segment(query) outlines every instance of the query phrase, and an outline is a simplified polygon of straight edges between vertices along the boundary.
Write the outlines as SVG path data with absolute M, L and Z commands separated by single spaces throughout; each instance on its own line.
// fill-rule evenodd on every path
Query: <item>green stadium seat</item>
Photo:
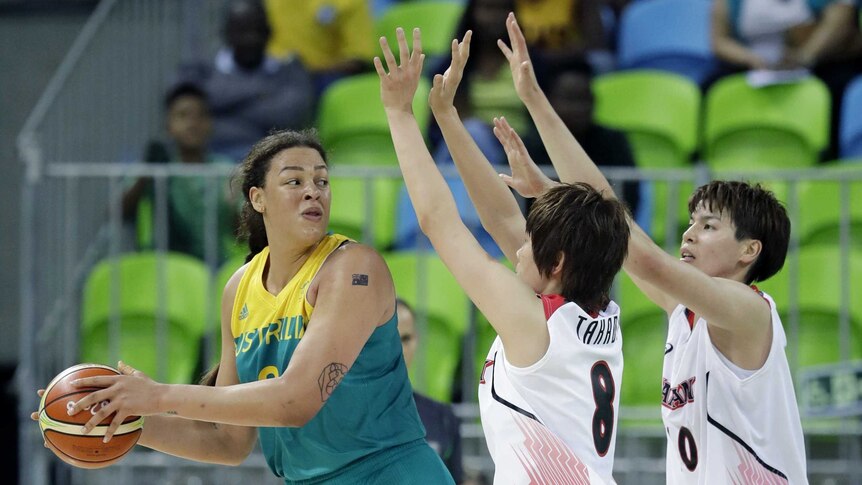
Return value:
M 668 317 L 664 310 L 649 300 L 626 273 L 622 272 L 618 275 L 618 288 L 615 300 L 620 307 L 620 325 L 623 338 L 624 371 L 620 398 L 621 405 L 631 407 L 658 408 L 661 397 L 662 372 L 665 344 L 667 340 L 667 325 Z
M 836 174 L 838 180 L 808 180 L 798 183 L 798 194 L 799 222 L 793 229 L 798 231 L 801 244 L 805 246 L 814 245 L 838 245 L 840 241 L 841 203 L 842 191 L 841 174 L 852 173 L 862 175 L 862 165 L 837 163 L 822 166 L 823 170 Z M 849 226 L 852 245 L 862 248 L 862 178 L 846 180 L 848 192 Z
M 817 163 L 820 153 L 828 145 L 831 102 L 828 90 L 822 82 L 813 77 L 794 83 L 755 88 L 749 85 L 744 74 L 738 74 L 721 79 L 712 86 L 706 96 L 704 130 L 705 159 L 711 168 L 741 170 L 802 168 L 812 166 Z
M 116 260 L 103 260 L 95 266 L 87 278 L 83 293 L 81 331 L 81 357 L 83 361 L 113 365 L 121 359 L 159 381 L 174 383 L 192 383 L 199 358 L 200 343 L 206 329 L 206 318 L 210 273 L 201 261 L 183 254 L 143 252 L 120 255 Z M 112 353 L 112 319 L 115 310 L 119 321 L 117 356 Z M 165 320 L 164 348 L 159 347 L 158 321 L 163 312 Z
M 593 87 L 596 98 L 595 119 L 602 124 L 621 130 L 626 133 L 633 150 L 637 167 L 644 169 L 669 169 L 691 167 L 690 160 L 697 147 L 701 99 L 699 88 L 689 79 L 672 73 L 650 70 L 633 70 L 602 75 L 594 80 Z M 652 206 L 650 227 L 645 228 L 654 240 L 662 244 L 668 241 L 668 214 L 673 211 L 672 219 L 676 221 L 670 228 L 679 234 L 670 234 L 670 240 L 677 240 L 688 221 L 687 200 L 693 189 L 693 183 L 683 182 L 673 188 L 677 191 L 675 209 L 667 207 L 672 189 L 669 182 L 655 182 L 650 184 Z
M 402 179 L 380 178 L 370 181 L 370 188 L 368 179 L 336 176 L 331 179 L 330 184 L 332 195 L 329 229 L 382 250 L 389 249 L 395 238 L 397 205 L 400 191 L 403 184 Z M 365 240 L 364 232 L 367 223 L 372 231 L 370 240 Z M 371 218 L 366 217 L 366 203 L 371 203 Z
M 412 47 L 412 28 L 420 27 L 422 35 L 422 50 L 428 57 L 443 56 L 451 54 L 451 43 L 455 35 L 455 30 L 464 10 L 464 4 L 458 1 L 431 0 L 427 1 L 398 3 L 388 8 L 375 23 L 375 27 L 378 37 L 386 37 L 396 56 L 400 53 L 395 36 L 396 27 L 403 27 L 409 43 Z M 426 58 L 426 67 L 430 64 Z
M 397 160 L 391 138 L 388 123 L 380 97 L 380 82 L 377 73 L 369 73 L 347 77 L 335 82 L 326 89 L 322 94 L 318 116 L 318 125 L 321 137 L 332 165 L 380 165 L 397 166 Z M 428 125 L 430 110 L 427 102 L 430 84 L 427 80 L 421 79 L 413 104 L 413 110 L 419 125 L 423 129 Z
M 839 326 L 841 311 L 841 280 L 842 262 L 839 248 L 832 246 L 813 246 L 800 248 L 798 270 L 799 286 L 796 295 L 796 304 L 799 310 L 798 365 L 802 367 L 840 362 L 840 337 Z M 850 337 L 850 359 L 862 359 L 862 301 L 857 297 L 862 291 L 862 252 L 857 248 L 849 252 L 848 268 L 850 279 L 849 297 Z M 789 329 L 792 306 L 789 277 L 792 255 L 789 255 L 784 267 L 777 275 L 757 285 L 775 300 L 785 328 Z M 788 355 L 793 353 L 791 337 L 788 329 Z
M 420 344 L 410 374 L 415 389 L 428 396 L 443 402 L 450 402 L 456 378 L 456 372 L 461 355 L 463 337 L 468 327 L 472 311 L 472 306 L 469 299 L 440 259 L 435 253 L 427 251 L 400 251 L 387 253 L 383 255 L 394 279 L 397 295 L 413 307 L 417 317 L 417 328 L 420 333 Z M 426 324 L 424 334 L 421 319 L 426 316 Z

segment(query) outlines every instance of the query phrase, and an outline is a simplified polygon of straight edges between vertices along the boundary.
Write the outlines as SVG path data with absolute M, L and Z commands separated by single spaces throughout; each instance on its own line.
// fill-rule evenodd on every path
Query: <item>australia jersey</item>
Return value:
M 805 455 L 802 429 L 789 367 L 785 353 L 786 337 L 772 297 L 761 293 L 771 309 L 773 337 L 768 357 L 762 367 L 755 371 L 742 371 L 718 351 L 711 342 L 706 321 L 680 305 L 671 314 L 663 368 L 662 415 L 668 437 L 667 454 L 667 483 L 679 484 L 735 483 L 740 484 L 807 484 Z
M 260 443 L 268 464 L 275 474 L 289 481 L 307 480 L 333 475 L 347 465 L 399 445 L 422 439 L 425 433 L 416 409 L 402 353 L 395 314 L 392 319 L 374 331 L 349 371 L 315 417 L 302 427 L 263 427 L 259 429 Z M 301 345 L 306 329 L 314 327 L 313 306 L 305 299 L 308 287 L 329 255 L 347 240 L 343 235 L 329 235 L 324 238 L 297 273 L 278 295 L 272 295 L 263 286 L 263 272 L 269 257 L 269 247 L 256 255 L 249 264 L 240 282 L 233 308 L 231 326 L 235 343 L 236 363 L 240 381 L 244 383 L 276 377 L 284 373 L 296 348 Z
M 480 415 L 488 447 L 495 464 L 495 484 L 596 484 L 613 483 L 612 473 L 623 359 L 618 306 L 613 301 L 599 315 L 590 315 L 573 302 L 567 302 L 559 295 L 546 296 L 542 295 L 550 338 L 550 343 L 544 356 L 529 367 L 516 367 L 507 361 L 504 347 L 499 336 L 492 345 L 480 377 L 479 392 Z

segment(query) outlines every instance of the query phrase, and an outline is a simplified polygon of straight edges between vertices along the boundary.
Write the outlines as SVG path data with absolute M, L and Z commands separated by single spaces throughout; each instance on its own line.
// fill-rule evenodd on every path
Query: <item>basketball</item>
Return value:
M 90 393 L 99 389 L 94 387 L 82 388 L 72 386 L 70 382 L 81 378 L 108 375 L 120 375 L 118 371 L 110 367 L 96 364 L 81 364 L 70 367 L 58 374 L 47 386 L 41 400 L 39 408 L 39 424 L 44 440 L 55 455 L 68 464 L 82 468 L 92 469 L 105 467 L 117 462 L 133 448 L 142 432 L 143 418 L 138 416 L 128 416 L 108 443 L 103 443 L 103 437 L 113 418 L 113 414 L 107 417 L 87 435 L 82 434 L 81 428 L 106 402 L 99 403 L 72 416 L 68 415 L 67 409 L 72 407 L 76 401 Z

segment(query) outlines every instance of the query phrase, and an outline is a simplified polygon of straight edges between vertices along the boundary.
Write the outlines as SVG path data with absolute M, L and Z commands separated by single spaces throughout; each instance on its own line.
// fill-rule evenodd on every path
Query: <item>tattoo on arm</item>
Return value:
M 357 286 L 368 286 L 368 275 L 366 274 L 353 274 L 352 277 L 352 285 Z
M 318 381 L 320 389 L 322 402 L 326 402 L 339 384 L 348 370 L 347 366 L 343 364 L 333 362 L 325 367 L 319 377 Z

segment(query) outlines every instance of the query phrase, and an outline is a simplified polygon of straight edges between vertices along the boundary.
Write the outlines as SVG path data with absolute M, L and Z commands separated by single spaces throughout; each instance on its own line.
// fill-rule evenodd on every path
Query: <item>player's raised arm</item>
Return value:
M 374 63 L 381 80 L 381 96 L 390 126 L 393 141 L 406 186 L 421 228 L 459 284 L 487 318 L 503 340 L 509 359 L 517 365 L 529 365 L 537 361 L 547 349 L 549 340 L 548 330 L 543 317 L 541 300 L 535 297 L 535 291 L 524 284 L 509 270 L 486 253 L 460 219 L 453 196 L 428 151 L 412 111 L 412 103 L 421 74 L 422 56 L 419 30 L 415 29 L 413 35 L 413 52 L 409 54 L 403 30 L 398 28 L 397 34 L 401 55 L 400 65 L 396 60 L 384 37 L 380 41 L 387 69 L 379 58 L 375 58 Z
M 761 300 L 744 284 L 738 274 L 707 274 L 664 252 L 630 219 L 632 229 L 627 260 L 624 267 L 647 296 L 668 312 L 681 303 L 717 327 L 733 332 L 741 341 L 749 343 L 753 349 L 761 350 L 769 328 L 769 312 Z M 512 13 L 506 21 L 511 43 L 511 49 L 500 40 L 499 46 L 509 61 L 517 91 L 527 107 L 538 129 L 555 169 L 563 182 L 586 182 L 600 190 L 608 197 L 614 196 L 610 184 L 557 115 L 536 82 L 523 35 Z M 756 244 L 737 254 L 740 266 L 749 266 L 757 255 Z M 706 224 L 707 230 L 716 224 Z M 752 325 L 752 316 L 757 323 Z
M 435 76 L 429 98 L 430 106 L 468 193 L 479 215 L 483 226 L 497 243 L 510 261 L 516 262 L 516 251 L 522 245 L 525 226 L 525 220 L 518 205 L 505 185 L 499 180 L 490 164 L 464 126 L 454 105 L 454 98 L 462 77 L 469 55 L 472 32 L 468 30 L 460 43 L 456 38 L 452 42 L 452 59 L 451 64 L 444 74 Z

